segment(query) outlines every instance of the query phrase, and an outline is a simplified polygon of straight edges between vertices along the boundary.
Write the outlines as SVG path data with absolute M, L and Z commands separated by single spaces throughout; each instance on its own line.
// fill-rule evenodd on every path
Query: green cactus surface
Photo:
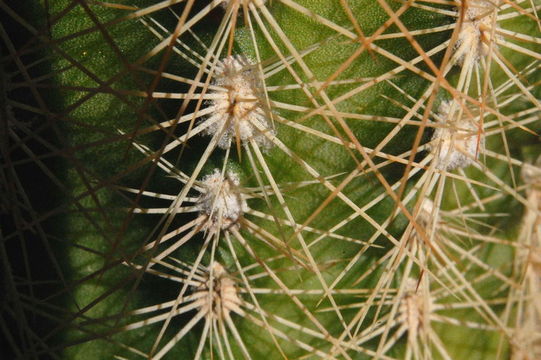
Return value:
M 1 73 L 0 192 L 2 287 L 0 330 L 11 359 L 407 359 L 533 360 L 541 357 L 541 31 L 540 0 L 110 0 L 31 0 L 12 2 L 0 0 Z

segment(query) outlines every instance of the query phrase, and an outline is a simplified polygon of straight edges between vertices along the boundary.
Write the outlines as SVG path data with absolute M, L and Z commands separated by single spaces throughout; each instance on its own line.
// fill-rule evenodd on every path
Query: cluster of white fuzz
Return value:
M 455 48 L 457 52 L 457 59 L 460 64 L 463 63 L 467 53 L 472 52 L 474 60 L 489 55 L 490 47 L 496 45 L 491 45 L 493 38 L 493 29 L 496 19 L 499 0 L 470 0 L 462 2 L 463 16 L 464 16 L 461 28 L 459 30 L 458 37 Z
M 256 67 L 245 56 L 229 56 L 218 63 L 214 71 L 214 79 L 213 84 L 219 89 L 211 91 L 213 98 L 210 102 L 211 106 L 215 109 L 213 113 L 207 120 L 211 125 L 205 129 L 205 135 L 219 135 L 218 146 L 223 149 L 229 148 L 234 140 L 244 143 L 251 139 L 264 148 L 270 148 L 272 143 L 267 136 L 273 136 L 274 132 L 268 119 L 268 112 L 263 104 L 262 87 L 262 81 Z
M 460 105 L 453 102 L 444 102 L 440 105 L 439 112 L 439 122 L 442 126 L 435 129 L 432 139 L 428 147 L 434 156 L 436 164 L 436 168 L 440 170 L 450 171 L 459 168 L 463 168 L 474 163 L 478 154 L 484 147 L 484 138 L 483 134 L 479 134 L 478 124 L 473 120 L 465 116 L 460 116 Z
M 219 169 L 215 169 L 212 173 L 204 177 L 201 182 L 203 189 L 202 193 L 197 201 L 196 205 L 201 214 L 207 215 L 207 221 L 203 229 L 215 232 L 221 229 L 227 229 L 237 224 L 239 219 L 248 208 L 244 195 L 239 190 L 240 180 L 237 174 L 229 171 L 223 176 Z
M 212 318 L 219 319 L 223 319 L 229 317 L 231 312 L 242 313 L 240 308 L 241 300 L 238 294 L 238 290 L 234 280 L 229 275 L 223 266 L 217 262 L 213 262 L 207 272 L 205 281 L 201 281 L 201 283 L 195 287 L 194 296 L 196 300 L 194 303 L 197 307 L 197 309 Z

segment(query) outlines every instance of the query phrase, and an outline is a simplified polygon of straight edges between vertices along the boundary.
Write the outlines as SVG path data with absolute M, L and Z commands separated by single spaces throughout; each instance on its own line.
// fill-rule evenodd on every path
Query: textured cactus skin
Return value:
M 121 9 L 81 1 L 52 23 L 35 25 L 48 27 L 50 35 L 31 35 L 50 46 L 50 80 L 44 88 L 51 90 L 44 99 L 62 136 L 54 141 L 61 155 L 52 156 L 64 189 L 53 193 L 65 206 L 49 228 L 54 256 L 66 283 L 46 303 L 54 323 L 63 325 L 46 338 L 48 352 L 66 359 L 138 358 L 126 345 L 148 353 L 161 329 L 161 323 L 128 330 L 122 328 L 138 321 L 129 311 L 177 299 L 180 284 L 145 272 L 140 267 L 159 251 L 143 251 L 144 245 L 194 219 L 189 213 L 167 216 L 133 214 L 134 209 L 161 207 L 164 202 L 124 191 L 120 187 L 177 195 L 183 190 L 183 182 L 168 176 L 148 154 L 155 150 L 158 155 L 167 142 L 187 132 L 187 125 L 139 134 L 146 126 L 194 111 L 195 99 L 179 114 L 183 100 L 148 97 L 148 93 L 187 94 L 190 85 L 154 75 L 156 69 L 193 80 L 198 70 L 169 48 L 141 61 L 159 42 L 147 26 L 136 20 L 114 21 L 157 2 L 137 1 L 133 8 Z M 238 287 L 244 285 L 235 263 L 260 266 L 279 253 L 285 258 L 267 262 L 283 283 L 281 288 L 269 274 L 252 282 L 253 288 L 283 291 L 284 287 L 304 291 L 301 295 L 257 296 L 259 307 L 299 326 L 319 330 L 292 298 L 299 299 L 329 334 L 338 338 L 344 329 L 329 299 L 320 294 L 309 296 L 308 291 L 322 291 L 321 276 L 327 286 L 344 273 L 337 289 L 374 289 L 385 272 L 381 266 L 359 284 L 354 281 L 396 246 L 389 238 L 399 239 L 412 228 L 403 211 L 387 224 L 397 205 L 368 165 L 340 192 L 359 208 L 383 196 L 366 214 L 389 233 L 372 239 L 378 247 L 370 248 L 350 268 L 345 266 L 363 245 L 335 239 L 339 236 L 367 242 L 377 230 L 359 216 L 311 248 L 309 260 L 302 242 L 310 243 L 319 236 L 305 231 L 301 238 L 284 220 L 291 216 L 296 223 L 326 231 L 353 213 L 351 205 L 331 194 L 330 186 L 336 186 L 365 159 L 359 151 L 286 125 L 281 118 L 338 138 L 329 124 L 335 125 L 343 140 L 349 142 L 343 123 L 362 147 L 375 148 L 396 126 L 390 122 L 362 120 L 336 116 L 304 116 L 316 107 L 301 89 L 270 91 L 269 101 L 308 108 L 304 111 L 271 106 L 275 135 L 279 142 L 321 175 L 319 179 L 301 167 L 300 162 L 275 145 L 260 152 L 268 168 L 254 171 L 255 150 L 248 144 L 232 144 L 226 168 L 239 175 L 241 189 L 253 189 L 265 184 L 269 197 L 267 202 L 261 192 L 248 202 L 250 209 L 270 215 L 267 221 L 247 213 L 245 218 L 283 242 L 280 249 L 269 247 L 243 223 L 218 230 L 217 239 L 202 256 L 201 265 L 208 266 L 217 259 L 233 276 Z M 264 4 L 296 51 L 311 50 L 291 67 L 307 86 L 328 79 L 360 45 L 335 35 L 329 26 L 302 14 L 277 0 Z M 362 344 L 370 353 L 352 349 L 337 352 L 328 341 L 294 328 L 276 325 L 288 339 L 275 340 L 264 327 L 231 311 L 231 316 L 252 359 L 316 357 L 372 359 L 380 344 L 377 337 Z M 402 119 L 415 100 L 420 98 L 432 82 L 406 70 L 336 105 L 336 112 Z M 456 242 L 479 257 L 484 269 L 453 253 L 450 257 L 466 275 L 486 302 L 507 296 L 511 292 L 487 268 L 513 280 L 521 278 L 511 264 L 518 263 L 520 249 L 528 247 L 483 243 L 477 251 L 473 240 L 460 238 Z M 507 336 L 495 331 L 478 332 L 467 326 L 450 326 L 442 322 L 434 325 L 452 359 L 518 359 Z M 518 243 L 523 226 L 525 188 L 515 195 L 496 185 L 505 196 L 487 203 L 485 210 L 495 235 L 482 224 L 468 225 L 484 235 Z M 510 155 L 519 165 L 491 159 L 480 161 L 507 184 L 513 184 L 511 173 L 518 178 L 522 162 L 532 162 L 541 152 L 535 131 L 540 132 L 539 119 L 523 128 L 506 131 Z M 225 149 L 215 149 L 200 170 L 196 167 L 212 136 L 196 136 L 163 157 L 177 169 L 200 180 L 224 166 Z M 280 60 L 265 34 L 258 30 L 253 36 L 240 18 L 231 51 L 267 65 Z M 380 54 L 364 51 L 335 80 L 373 78 L 387 73 L 398 65 Z M 364 34 L 372 34 L 389 18 L 376 0 L 347 1 Z M 411 7 L 400 19 L 410 31 L 448 25 L 455 21 L 451 16 Z M 350 22 L 339 1 L 294 1 L 321 17 L 347 28 Z M 203 325 L 199 324 L 165 354 L 165 359 L 191 359 L 197 354 Z M 405 126 L 383 150 L 396 158 L 413 147 L 420 125 Z M 442 195 L 441 210 L 450 210 L 476 201 L 462 181 L 455 187 Z M 195 263 L 207 235 L 200 231 L 173 253 L 176 260 Z M 193 30 L 208 47 L 225 10 L 215 8 Z M 405 37 L 378 41 L 380 47 L 407 61 L 419 55 Z M 404 258 L 386 288 L 400 289 L 407 271 L 418 280 L 429 276 Z M 58 14 L 73 2 L 65 0 L 52 2 L 36 2 L 43 7 L 25 15 L 28 19 L 43 18 L 43 13 Z M 538 19 L 526 22 L 521 18 L 506 20 L 509 28 L 539 40 Z M 452 38 L 452 29 L 418 37 L 421 48 L 428 50 Z M 390 163 L 378 173 L 389 184 L 395 184 L 404 175 L 405 163 Z M 266 88 L 296 84 L 294 77 L 285 69 L 265 79 Z M 408 336 L 403 334 L 382 357 L 407 358 Z M 502 48 L 502 54 L 520 70 L 532 64 L 533 57 Z M 193 312 L 173 318 L 163 337 L 169 339 L 193 319 Z M 156 11 L 147 16 L 172 32 L 178 20 L 168 11 Z M 522 98 L 500 110 L 507 117 L 536 106 Z M 470 308 L 446 316 L 494 326 Z M 356 87 L 356 83 L 328 86 L 324 95 L 333 100 Z M 539 100 L 539 69 L 520 79 Z M 266 170 L 283 190 L 289 215 L 270 184 Z M 217 344 L 205 346 L 200 356 L 204 359 L 220 358 Z M 452 95 L 439 88 L 433 98 L 435 110 Z M 332 298 L 342 306 L 358 303 L 360 297 L 339 295 Z M 495 88 L 509 79 L 502 71 L 494 70 L 491 78 Z M 192 38 L 187 40 L 190 50 L 205 57 L 205 48 Z M 455 66 L 446 77 L 453 84 L 458 83 L 462 68 Z M 505 301 L 490 306 L 498 316 L 505 319 Z M 232 342 L 232 358 L 243 358 L 245 349 Z M 487 148 L 505 147 L 502 138 L 488 138 Z M 468 168 L 464 171 L 472 181 L 486 181 L 483 176 Z M 478 193 L 483 199 L 498 192 L 479 185 Z M 420 145 L 431 140 L 432 129 L 420 133 Z M 404 184 L 405 194 L 412 190 L 421 174 Z M 357 314 L 357 310 L 340 312 L 347 323 Z M 442 51 L 430 59 L 439 67 L 444 60 Z M 369 311 L 365 327 L 382 315 Z M 209 2 L 195 2 L 193 14 L 207 6 Z M 248 251 L 235 234 L 237 229 L 250 246 Z M 292 49 L 281 43 L 278 49 L 289 57 Z M 420 150 L 414 161 L 421 162 L 428 154 Z M 415 200 L 403 206 L 414 215 Z M 402 311 L 387 304 L 382 313 Z M 243 301 L 252 301 L 248 290 L 241 295 Z M 313 348 L 307 350 L 291 339 L 296 339 Z M 386 2 L 396 12 L 401 3 Z M 539 44 L 528 44 L 530 51 L 539 51 Z M 421 63 L 418 68 L 430 74 L 429 66 Z M 318 104 L 326 103 L 323 95 L 315 95 Z M 179 14 L 184 4 L 170 5 Z M 309 180 L 311 184 L 288 188 L 287 184 L 302 184 Z M 505 212 L 508 206 L 510 215 L 502 218 L 495 214 Z M 304 65 L 313 72 L 313 79 L 304 72 Z M 321 214 L 313 214 L 328 199 Z M 271 37 L 279 42 L 280 35 L 273 31 Z M 474 282 L 485 274 L 490 280 Z M 394 24 L 388 32 L 401 31 Z M 140 151 L 139 145 L 153 150 Z M 193 123 L 196 127 L 206 116 Z M 374 156 L 376 164 L 384 160 Z M 309 268 L 317 263 L 318 271 Z

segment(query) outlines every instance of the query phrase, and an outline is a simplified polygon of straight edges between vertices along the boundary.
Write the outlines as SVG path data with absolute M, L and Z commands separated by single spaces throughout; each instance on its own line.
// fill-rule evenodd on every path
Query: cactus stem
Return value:
M 214 71 L 214 84 L 220 89 L 211 91 L 211 95 L 217 95 L 209 102 L 214 110 L 208 121 L 213 123 L 203 131 L 206 135 L 219 135 L 218 146 L 223 149 L 229 148 L 233 138 L 245 145 L 249 139 L 253 139 L 261 147 L 268 148 L 273 145 L 263 133 L 258 129 L 263 128 L 274 136 L 274 131 L 270 126 L 261 98 L 262 83 L 259 77 L 257 68 L 245 56 L 228 56 L 217 64 Z

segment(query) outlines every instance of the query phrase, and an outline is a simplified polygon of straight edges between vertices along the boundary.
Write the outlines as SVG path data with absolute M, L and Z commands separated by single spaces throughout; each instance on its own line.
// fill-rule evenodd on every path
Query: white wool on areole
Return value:
M 203 190 L 196 204 L 201 214 L 205 214 L 208 218 L 207 222 L 203 229 L 204 230 L 218 231 L 220 229 L 224 230 L 229 228 L 237 223 L 239 219 L 248 208 L 244 195 L 239 190 L 240 181 L 239 177 L 236 173 L 229 171 L 223 176 L 219 169 L 215 169 L 212 173 L 204 177 L 201 182 Z
M 499 0 L 469 0 L 462 3 L 463 20 L 459 29 L 457 41 L 455 45 L 455 50 L 457 54 L 457 61 L 462 66 L 468 54 L 473 54 L 472 60 L 476 61 L 481 57 L 488 55 L 491 47 L 497 46 L 493 42 L 494 35 L 493 30 L 496 22 Z
M 450 171 L 459 168 L 463 168 L 475 163 L 479 152 L 484 148 L 484 135 L 479 132 L 479 126 L 476 121 L 463 113 L 459 104 L 454 101 L 448 102 L 442 102 L 438 111 L 438 122 L 441 126 L 436 128 L 428 147 L 433 154 L 437 169 L 441 170 Z
M 204 130 L 204 134 L 213 136 L 219 133 L 218 148 L 228 149 L 234 141 L 239 141 L 243 144 L 251 140 L 266 149 L 272 146 L 271 138 L 275 133 L 268 118 L 269 112 L 264 106 L 262 89 L 263 83 L 256 66 L 245 56 L 229 56 L 217 63 L 214 72 L 213 89 L 209 93 L 213 96 L 209 103 L 214 109 L 213 114 L 205 120 L 211 124 Z

